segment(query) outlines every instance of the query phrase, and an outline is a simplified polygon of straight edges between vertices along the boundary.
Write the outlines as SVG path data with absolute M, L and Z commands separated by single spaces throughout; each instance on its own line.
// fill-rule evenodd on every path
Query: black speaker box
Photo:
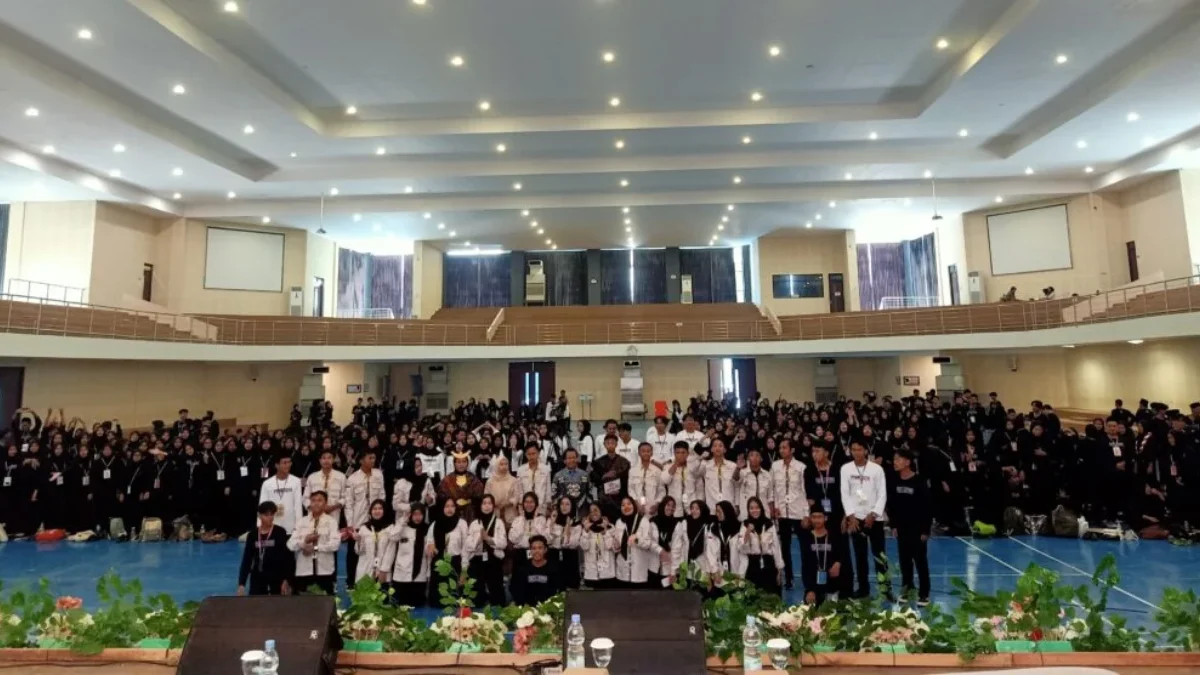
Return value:
M 656 675 L 707 675 L 702 599 L 699 593 L 670 590 L 614 590 L 610 591 L 568 591 L 565 604 L 567 626 L 573 613 L 580 616 L 587 640 L 585 647 L 587 666 L 594 667 L 590 643 L 594 638 L 607 637 L 615 643 L 608 671 L 611 675 L 651 674 Z M 564 633 L 563 652 L 565 664 L 566 646 Z
M 226 675 L 240 671 L 240 656 L 247 651 L 261 650 L 268 639 L 275 640 L 277 652 L 280 658 L 280 673 L 308 675 L 332 675 L 343 642 L 338 631 L 335 598 L 323 596 L 265 596 L 261 597 L 211 597 L 203 601 L 199 608 L 190 634 L 181 655 L 177 671 L 178 675 Z

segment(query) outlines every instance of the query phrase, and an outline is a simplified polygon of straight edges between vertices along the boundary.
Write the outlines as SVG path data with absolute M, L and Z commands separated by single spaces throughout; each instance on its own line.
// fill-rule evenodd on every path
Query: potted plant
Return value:
M 482 652 L 500 652 L 508 648 L 505 623 L 481 613 L 473 613 L 471 609 L 475 596 L 474 581 L 466 573 L 455 571 L 448 554 L 435 562 L 436 570 L 444 580 L 438 584 L 439 597 L 446 615 L 438 619 L 430 629 L 450 639 L 451 645 L 447 651 L 459 653 Z
M 33 637 L 40 628 L 56 611 L 55 600 L 49 589 L 49 581 L 43 578 L 35 589 L 18 589 L 6 595 L 3 591 L 3 583 L 0 581 L 0 649 L 17 649 L 29 647 L 33 642 Z

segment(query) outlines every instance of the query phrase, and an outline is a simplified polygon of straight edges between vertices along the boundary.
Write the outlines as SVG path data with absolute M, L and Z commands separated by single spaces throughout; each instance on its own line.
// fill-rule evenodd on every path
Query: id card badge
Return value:
M 526 549 L 526 556 L 527 560 L 532 558 L 532 554 L 531 550 Z M 560 556 L 561 558 L 561 554 L 560 552 Z
M 156 489 L 160 489 L 161 483 L 160 479 L 156 478 L 153 483 L 153 488 Z
M 950 472 L 952 473 L 956 473 L 957 472 L 957 468 L 955 463 L 952 459 L 951 461 L 950 459 L 948 467 Z
M 104 469 L 102 475 L 102 479 L 105 480 L 110 480 L 111 478 L 111 470 L 109 469 Z
M 403 470 L 403 460 L 399 459 L 397 459 L 395 465 L 396 471 L 399 472 Z
M 760 570 L 764 570 L 765 568 L 765 556 L 760 556 Z
M 3 487 L 11 487 L 12 485 L 12 477 L 10 476 L 5 476 L 3 479 Z
M 1113 456 L 1119 458 L 1122 456 L 1122 451 L 1120 445 L 1113 445 L 1112 448 Z
M 90 485 L 90 476 L 86 475 L 83 475 L 81 481 L 82 486 L 86 487 Z
M 219 481 L 223 482 L 225 479 L 225 474 L 223 470 L 217 470 L 216 473 L 216 480 Z
M 832 505 L 830 499 L 822 499 L 821 502 L 822 508 L 825 512 L 827 514 L 832 511 Z
M 285 505 L 282 503 L 277 504 L 276 515 L 277 517 L 282 518 L 284 517 L 286 512 L 285 509 Z M 156 488 L 157 486 L 157 479 L 156 481 Z
M 126 494 L 131 496 L 132 494 L 132 485 L 131 485 L 127 487 L 127 492 Z
M 976 462 L 973 461 L 968 463 L 968 468 L 969 472 L 976 472 L 977 470 L 977 466 Z
M 266 479 L 267 479 L 269 475 L 268 468 L 264 467 L 260 469 L 261 478 Z
M 1170 467 L 1170 474 L 1173 478 L 1178 476 L 1178 470 L 1176 465 L 1172 464 Z
M 61 486 L 64 484 L 64 476 L 59 472 L 54 478 L 55 484 Z
M 240 476 L 242 477 L 246 477 L 249 475 L 248 472 L 248 467 L 244 466 L 240 466 Z
M 489 560 L 489 554 L 487 550 L 483 550 L 481 558 L 483 562 L 488 562 Z
M 826 585 L 828 581 L 828 575 L 827 571 L 823 570 L 818 570 L 816 576 L 816 581 L 817 585 Z

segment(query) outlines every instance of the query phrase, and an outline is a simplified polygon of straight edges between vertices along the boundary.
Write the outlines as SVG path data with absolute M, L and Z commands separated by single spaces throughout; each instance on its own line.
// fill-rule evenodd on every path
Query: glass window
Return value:
M 772 276 L 773 298 L 819 298 L 824 297 L 824 280 L 822 274 L 777 274 Z

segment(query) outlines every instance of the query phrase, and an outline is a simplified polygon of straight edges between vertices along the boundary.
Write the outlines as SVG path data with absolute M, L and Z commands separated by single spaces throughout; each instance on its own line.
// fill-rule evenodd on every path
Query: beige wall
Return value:
M 1200 170 L 1180 171 L 1181 189 L 1187 223 L 1187 232 L 1192 273 L 1200 272 Z
M 1064 352 L 1065 372 L 1070 407 L 1104 411 L 1111 410 L 1115 398 L 1123 398 L 1130 406 L 1143 397 L 1185 410 L 1190 403 L 1200 399 L 1200 337 L 1174 340 L 1148 341 L 1141 345 L 1117 344 L 1078 347 Z
M 814 360 L 810 358 L 791 358 L 784 356 L 771 356 L 756 358 L 756 377 L 758 389 L 764 396 L 773 401 L 780 398 L 790 401 L 801 401 L 812 400 L 814 396 Z
M 844 231 L 811 233 L 790 231 L 786 234 L 773 234 L 758 239 L 758 282 L 761 287 L 762 303 L 778 315 L 829 313 L 829 273 L 841 273 L 845 275 L 846 306 L 848 310 L 856 309 L 858 301 L 857 281 L 848 274 L 848 261 L 854 252 L 853 234 Z M 772 297 L 771 276 L 778 274 L 817 274 L 824 274 L 825 297 L 808 299 L 788 299 Z
M 295 363 L 255 364 L 220 364 L 189 362 L 137 362 L 58 360 L 31 360 L 25 364 L 23 405 L 42 411 L 50 407 L 63 408 L 68 419 L 78 416 L 89 422 L 116 418 L 129 427 L 147 426 L 155 419 L 172 420 L 180 408 L 188 408 L 197 417 L 210 408 L 220 418 L 236 418 L 243 424 L 267 422 L 273 426 L 285 425 L 308 365 Z
M 1066 361 L 1064 356 L 1057 352 L 1027 352 L 1006 353 L 988 352 L 962 352 L 951 354 L 962 367 L 966 388 L 985 393 L 995 391 L 1006 405 L 1021 410 L 1026 410 L 1031 400 L 1041 400 L 1057 407 L 1071 407 L 1066 380 Z M 1012 371 L 1012 358 L 1016 359 L 1017 371 Z
M 13 203 L 10 208 L 8 237 L 6 248 L 4 290 L 8 292 L 11 278 L 75 288 L 89 288 L 91 281 L 96 201 L 74 201 L 45 203 Z M 12 286 L 12 292 L 22 294 L 26 291 Z
M 451 406 L 460 400 L 465 401 L 469 398 L 484 399 L 493 398 L 499 401 L 508 399 L 508 386 L 509 360 L 488 360 L 481 361 L 449 363 L 449 387 Z M 576 392 L 569 392 L 573 410 L 577 410 Z
M 442 307 L 443 291 L 443 253 L 428 242 L 418 241 L 414 243 L 413 306 L 414 318 L 428 319 Z
M 1172 170 L 1120 193 L 1120 203 L 1124 210 L 1124 241 L 1136 241 L 1139 275 L 1144 278 L 1152 278 L 1161 273 L 1165 279 L 1172 279 L 1191 275 L 1191 258 L 1188 242 L 1188 228 L 1180 173 Z
M 336 317 L 337 261 L 337 246 L 334 241 L 316 234 L 305 232 L 306 256 L 304 279 L 304 316 L 313 316 L 314 306 L 314 278 L 319 277 L 324 280 L 323 292 L 324 300 L 324 316 L 331 318 Z
M 90 301 L 96 304 L 118 307 L 130 306 L 129 300 L 141 301 L 143 289 L 143 265 L 148 263 L 154 266 L 151 302 L 159 304 L 166 300 L 166 270 L 158 261 L 157 237 L 164 223 L 147 214 L 101 202 L 96 205 L 93 253 L 91 269 Z

